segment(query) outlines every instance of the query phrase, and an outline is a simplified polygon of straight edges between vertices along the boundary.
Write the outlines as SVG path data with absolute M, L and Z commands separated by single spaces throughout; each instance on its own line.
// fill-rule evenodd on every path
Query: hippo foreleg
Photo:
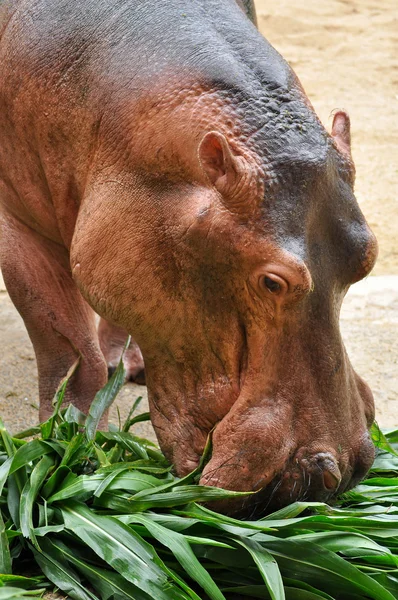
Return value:
M 86 414 L 95 394 L 107 381 L 107 366 L 100 348 L 95 323 L 95 314 L 82 297 L 72 278 L 66 249 L 54 242 L 42 236 L 6 213 L 1 222 L 0 251 L 0 262 L 6 286 L 12 300 L 24 320 L 36 354 L 39 377 L 40 411 L 39 417 L 42 422 L 52 414 L 52 399 L 57 386 L 80 354 L 81 358 L 78 370 L 72 378 L 67 388 L 65 400 L 72 403 Z

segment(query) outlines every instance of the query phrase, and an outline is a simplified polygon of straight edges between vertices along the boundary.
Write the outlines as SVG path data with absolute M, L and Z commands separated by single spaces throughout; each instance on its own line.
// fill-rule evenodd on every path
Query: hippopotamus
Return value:
M 9 294 L 23 318 L 34 347 L 39 373 L 40 419 L 47 419 L 52 410 L 51 400 L 61 378 L 80 355 L 80 366 L 68 385 L 66 399 L 86 413 L 96 392 L 104 385 L 129 333 L 134 338 L 124 360 L 131 378 L 143 379 L 144 362 L 152 422 L 161 448 L 181 477 L 197 467 L 208 437 L 212 435 L 212 454 L 202 473 L 201 484 L 254 493 L 227 506 L 230 514 L 257 514 L 296 500 L 324 501 L 356 484 L 369 470 L 375 454 L 369 431 L 375 415 L 372 393 L 350 364 L 339 330 L 339 310 L 349 286 L 369 274 L 377 256 L 377 243 L 355 199 L 349 116 L 343 111 L 335 112 L 330 134 L 324 129 L 292 68 L 257 30 L 253 2 L 231 0 L 4 0 L 0 1 L 0 149 L 1 267 Z

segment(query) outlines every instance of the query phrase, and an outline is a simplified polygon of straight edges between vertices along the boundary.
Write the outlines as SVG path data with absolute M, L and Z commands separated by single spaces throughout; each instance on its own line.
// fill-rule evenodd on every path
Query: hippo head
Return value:
M 295 149 L 273 151 L 274 162 L 261 160 L 230 142 L 219 132 L 207 132 L 198 143 L 198 159 L 207 179 L 189 191 L 190 203 L 181 204 L 176 200 L 172 219 L 165 217 L 165 235 L 158 239 L 156 266 L 157 288 L 153 290 L 151 330 L 141 342 L 146 364 L 152 420 L 162 448 L 181 476 L 196 468 L 209 432 L 213 430 L 213 455 L 203 472 L 201 483 L 233 490 L 260 492 L 245 501 L 223 507 L 230 512 L 256 513 L 300 499 L 323 500 L 354 485 L 366 474 L 375 456 L 368 430 L 374 419 L 374 405 L 371 391 L 350 365 L 339 331 L 339 311 L 349 286 L 369 273 L 377 255 L 377 244 L 353 196 L 354 169 L 350 152 L 350 128 L 348 116 L 342 111 L 335 115 L 331 137 L 322 131 L 321 141 L 310 139 Z M 147 344 L 156 337 L 156 344 Z
M 93 252 L 91 274 L 97 291 L 99 281 L 107 281 L 107 287 L 86 296 L 99 313 L 131 331 L 144 355 L 152 421 L 161 447 L 181 477 L 195 469 L 212 431 L 213 454 L 202 474 L 201 483 L 233 490 L 259 492 L 245 499 L 218 508 L 234 514 L 259 514 L 296 500 L 324 500 L 351 487 L 365 475 L 375 456 L 368 430 L 374 419 L 374 401 L 369 389 L 350 364 L 339 332 L 339 312 L 349 285 L 368 275 L 376 258 L 377 244 L 353 195 L 354 166 L 351 158 L 349 117 L 342 111 L 335 115 L 331 136 L 326 132 L 307 103 L 299 101 L 297 118 L 259 126 L 253 121 L 238 135 L 232 134 L 231 123 L 217 128 L 198 126 L 187 143 L 187 129 L 178 132 L 178 121 L 168 149 L 155 139 L 163 124 L 148 137 L 158 149 L 155 168 L 147 161 L 137 176 L 107 177 L 107 190 L 117 178 L 117 211 L 113 193 L 103 206 L 98 198 L 90 205 L 90 225 L 101 228 L 101 244 L 109 224 L 111 257 L 118 251 L 124 260 L 102 263 L 104 253 L 94 252 L 95 244 L 84 246 L 84 253 Z M 173 172 L 168 168 L 170 147 L 173 152 Z

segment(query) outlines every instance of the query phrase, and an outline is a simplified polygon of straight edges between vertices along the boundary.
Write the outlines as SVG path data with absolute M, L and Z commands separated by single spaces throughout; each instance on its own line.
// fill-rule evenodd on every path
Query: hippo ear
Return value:
M 349 157 L 351 157 L 351 146 L 350 123 L 350 119 L 348 115 L 345 111 L 337 111 L 334 116 L 331 134 L 339 150 L 344 154 Z
M 245 157 L 241 155 L 234 154 L 226 138 L 220 133 L 212 131 L 206 134 L 201 141 L 198 152 L 200 163 L 208 178 L 222 196 L 222 201 L 227 208 L 235 212 L 246 214 L 254 209 L 258 199 L 262 194 L 262 183 L 258 168 L 254 161 L 249 156 Z
M 220 192 L 224 192 L 225 188 L 229 185 L 233 186 L 234 182 L 239 175 L 239 163 L 237 158 L 233 154 L 226 138 L 220 133 L 212 131 L 204 136 L 199 145 L 199 160 L 207 176 L 214 185 Z

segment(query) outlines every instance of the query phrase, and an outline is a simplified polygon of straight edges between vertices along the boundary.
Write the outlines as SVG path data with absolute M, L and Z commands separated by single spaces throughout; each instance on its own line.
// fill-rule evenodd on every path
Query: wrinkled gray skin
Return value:
M 346 113 L 336 113 L 331 136 L 323 129 L 291 68 L 256 30 L 253 2 L 229 0 L 10 0 L 0 3 L 0 140 L 1 264 L 8 289 L 29 330 L 38 361 L 42 419 L 49 415 L 55 386 L 79 354 L 82 362 L 68 389 L 68 399 L 85 411 L 121 349 L 125 330 L 135 338 L 129 357 L 131 373 L 141 374 L 143 352 L 153 425 L 162 448 L 181 476 L 197 466 L 209 432 L 213 430 L 213 454 L 201 477 L 204 484 L 259 492 L 247 500 L 220 508 L 237 514 L 254 515 L 296 499 L 324 500 L 358 482 L 372 463 L 374 451 L 367 432 L 375 414 L 371 392 L 353 370 L 339 336 L 339 308 L 350 284 L 365 276 L 373 266 L 378 248 L 353 195 L 354 169 L 350 153 L 350 125 Z M 102 316 L 99 340 L 92 309 Z

